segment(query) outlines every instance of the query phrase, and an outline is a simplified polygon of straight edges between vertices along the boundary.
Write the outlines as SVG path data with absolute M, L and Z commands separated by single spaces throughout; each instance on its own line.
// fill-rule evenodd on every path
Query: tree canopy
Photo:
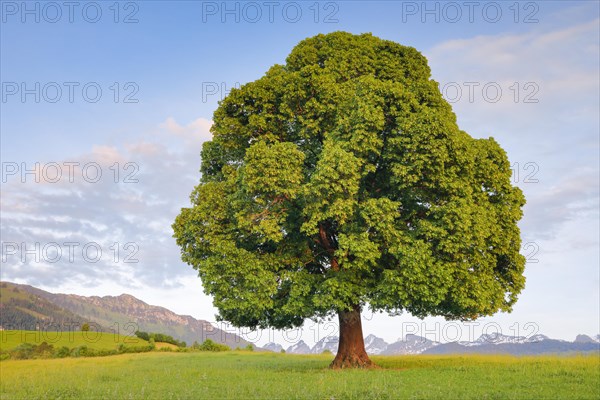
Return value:
M 232 90 L 214 113 L 213 140 L 203 143 L 200 184 L 191 192 L 191 207 L 182 209 L 173 226 L 183 260 L 198 270 L 205 292 L 213 296 L 220 318 L 237 326 L 287 328 L 301 325 L 306 318 L 318 319 L 369 305 L 374 311 L 407 312 L 419 317 L 434 316 L 465 320 L 510 310 L 524 286 L 524 258 L 520 253 L 520 232 L 517 226 L 525 200 L 522 192 L 511 184 L 511 172 L 507 154 L 493 138 L 475 139 L 460 129 L 450 105 L 444 100 L 423 55 L 415 49 L 372 36 L 337 32 L 305 39 L 291 51 L 284 65 L 274 65 L 259 79 Z

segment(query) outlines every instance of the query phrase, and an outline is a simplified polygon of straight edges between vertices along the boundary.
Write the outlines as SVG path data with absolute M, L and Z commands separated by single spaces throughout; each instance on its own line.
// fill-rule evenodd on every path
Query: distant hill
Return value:
M 31 296 L 37 300 L 11 307 L 11 314 L 23 313 L 33 318 L 22 316 L 20 320 L 29 325 L 23 325 L 14 329 L 35 329 L 36 321 L 44 321 L 43 314 L 37 315 L 38 304 L 43 304 L 58 313 L 52 318 L 56 319 L 58 315 L 70 316 L 78 323 L 92 322 L 97 324 L 96 328 L 125 335 L 133 335 L 136 330 L 150 332 L 163 333 L 184 341 L 190 346 L 195 340 L 200 343 L 207 339 L 233 347 L 245 347 L 250 343 L 238 336 L 218 329 L 208 322 L 203 320 L 199 320 L 187 315 L 179 315 L 165 308 L 148 304 L 128 294 L 117 296 L 85 296 L 51 293 L 31 286 L 2 282 L 0 286 L 7 284 L 6 288 L 2 288 L 0 295 L 4 299 L 5 293 L 12 293 L 15 288 L 26 297 Z M 48 330 L 63 330 L 54 328 L 50 326 Z M 18 321 L 16 316 L 10 319 Z
M 46 299 L 26 290 L 23 286 L 6 282 L 0 282 L 0 328 L 3 330 L 30 330 L 63 331 L 78 330 L 86 323 L 92 322 L 92 321 L 63 308 Z

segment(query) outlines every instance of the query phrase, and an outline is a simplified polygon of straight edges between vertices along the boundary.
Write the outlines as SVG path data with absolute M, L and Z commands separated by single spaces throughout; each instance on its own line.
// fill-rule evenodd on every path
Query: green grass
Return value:
M 356 370 L 334 371 L 326 369 L 332 356 L 302 356 L 268 353 L 234 352 L 212 353 L 162 353 L 155 352 L 95 358 L 83 358 L 11 361 L 0 361 L 0 399 L 58 398 L 171 399 L 263 399 L 267 398 L 290 399 L 486 399 L 600 399 L 600 359 L 597 355 L 560 357 L 462 356 L 420 356 L 372 357 L 384 370 Z
M 81 346 L 86 346 L 91 349 L 100 350 L 109 350 L 114 349 L 121 343 L 132 346 L 141 346 L 148 345 L 147 341 L 134 337 L 118 335 L 110 332 L 98 332 L 94 331 L 84 332 L 78 331 L 64 332 L 7 330 L 5 331 L 0 331 L 0 350 L 10 350 L 22 343 L 39 344 L 45 341 L 57 348 L 63 346 L 70 348 Z

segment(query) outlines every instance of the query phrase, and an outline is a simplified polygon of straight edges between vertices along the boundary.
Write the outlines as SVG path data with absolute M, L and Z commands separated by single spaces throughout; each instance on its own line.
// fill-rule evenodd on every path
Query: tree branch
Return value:
M 331 258 L 331 266 L 334 271 L 339 271 L 339 265 L 337 260 L 335 256 L 335 249 L 332 245 L 328 235 L 327 231 L 321 222 L 319 225 L 319 232 L 320 242 Z

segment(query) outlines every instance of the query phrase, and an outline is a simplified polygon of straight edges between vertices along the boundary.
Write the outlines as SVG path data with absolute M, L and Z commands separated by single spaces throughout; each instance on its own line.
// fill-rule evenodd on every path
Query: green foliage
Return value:
M 23 343 L 10 351 L 10 358 L 16 360 L 33 358 L 37 346 L 29 343 Z
M 179 347 L 185 347 L 187 346 L 186 342 L 182 341 L 179 341 L 173 338 L 172 336 L 164 334 L 158 333 L 150 333 L 149 336 L 152 340 L 153 338 L 155 342 L 160 342 L 169 343 L 175 345 Z
M 54 356 L 54 346 L 46 342 L 42 342 L 42 343 L 37 346 L 36 346 L 35 350 L 36 358 L 49 358 Z
M 324 349 L 326 350 L 323 350 L 321 354 L 324 355 L 330 355 L 334 354 L 328 349 Z
M 88 346 L 84 345 L 80 346 L 79 346 L 72 349 L 70 355 L 73 357 L 77 357 L 94 356 L 95 354 L 95 350 L 88 348 Z M 121 343 L 119 346 L 123 346 Z
M 89 323 L 84 323 L 81 328 L 81 331 L 88 331 L 90 330 L 90 326 Z
M 186 342 L 175 339 L 172 336 L 160 333 L 151 333 L 140 331 L 135 331 L 135 335 L 139 338 L 146 341 L 152 341 L 152 343 L 158 342 L 169 343 L 177 346 L 182 348 L 187 346 Z
M 196 350 L 203 351 L 211 351 L 216 352 L 227 351 L 231 350 L 230 347 L 223 344 L 217 343 L 211 340 L 211 339 L 207 339 L 201 344 L 197 344 L 199 343 L 195 342 L 192 348 Z
M 305 318 L 319 318 L 367 304 L 375 311 L 408 312 L 420 317 L 437 315 L 452 319 L 472 319 L 511 309 L 524 285 L 524 257 L 519 253 L 521 240 L 518 225 L 525 199 L 521 191 L 511 185 L 511 169 L 506 153 L 494 139 L 475 139 L 459 128 L 450 105 L 443 98 L 424 57 L 415 49 L 371 36 L 337 32 L 305 39 L 293 49 L 285 64 L 272 66 L 262 78 L 232 90 L 214 113 L 213 139 L 202 146 L 201 182 L 191 194 L 192 207 L 183 209 L 172 226 L 184 261 L 198 270 L 206 293 L 212 295 L 220 317 L 238 326 L 288 328 L 301 325 Z
M 150 340 L 150 335 L 146 332 L 140 331 L 136 331 L 135 334 L 138 338 L 148 341 Z
M 18 360 L 24 359 L 41 358 L 50 358 L 55 356 L 54 346 L 45 342 L 38 344 L 39 345 L 28 343 L 23 343 L 5 353 L 5 359 L 9 359 L 7 358 Z
M 70 350 L 69 348 L 65 346 L 61 346 L 61 347 L 57 349 L 54 355 L 57 358 L 61 358 L 68 357 L 70 354 Z
M 117 354 L 134 353 L 136 353 L 152 351 L 155 348 L 151 345 L 141 346 L 128 346 L 124 344 L 120 344 L 117 349 Z

